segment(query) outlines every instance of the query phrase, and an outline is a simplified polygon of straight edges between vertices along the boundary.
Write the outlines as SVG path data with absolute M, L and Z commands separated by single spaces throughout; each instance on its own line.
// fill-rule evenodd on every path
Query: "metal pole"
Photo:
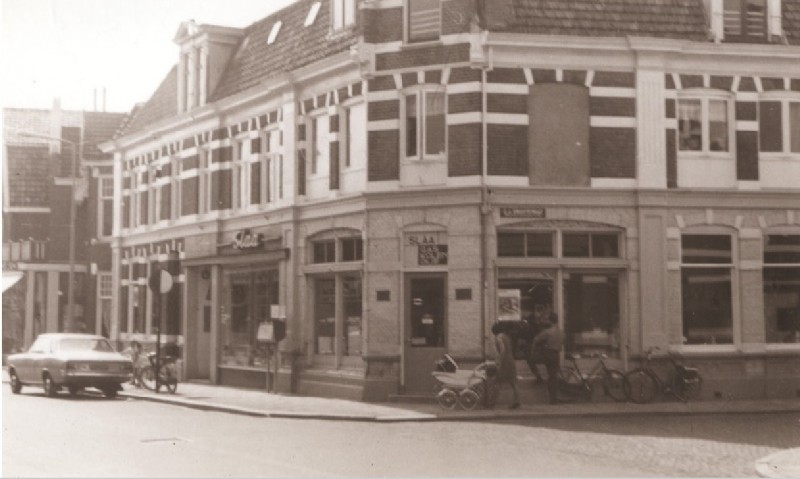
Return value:
M 75 329 L 74 320 L 74 292 L 75 258 L 75 239 L 76 229 L 75 225 L 76 217 L 76 208 L 75 191 L 77 156 L 77 143 L 69 142 L 72 147 L 71 172 L 70 205 L 69 244 L 69 263 L 67 309 L 68 313 L 66 329 L 71 332 Z M 67 142 L 65 139 L 61 141 Z

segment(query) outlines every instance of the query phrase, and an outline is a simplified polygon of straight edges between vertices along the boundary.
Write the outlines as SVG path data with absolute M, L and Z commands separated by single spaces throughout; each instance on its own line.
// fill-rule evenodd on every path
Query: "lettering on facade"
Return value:
M 234 249 L 243 250 L 259 248 L 263 245 L 263 234 L 259 233 L 252 233 L 248 228 L 237 233 L 231 243 L 231 245 Z
M 448 264 L 448 245 L 426 244 L 423 245 L 418 245 L 418 264 L 421 266 L 444 265 Z
M 499 209 L 501 218 L 546 218 L 546 211 L 544 208 L 524 207 L 503 207 Z

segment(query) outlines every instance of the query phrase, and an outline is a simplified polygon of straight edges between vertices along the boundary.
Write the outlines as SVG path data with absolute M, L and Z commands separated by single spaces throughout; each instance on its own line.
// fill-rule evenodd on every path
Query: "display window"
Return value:
M 224 280 L 224 306 L 220 316 L 221 324 L 222 356 L 220 362 L 222 366 L 265 369 L 267 365 L 267 353 L 266 344 L 257 341 L 257 332 L 260 324 L 270 319 L 270 306 L 279 303 L 278 294 L 278 274 L 276 270 L 263 270 L 226 272 Z
M 315 354 L 339 358 L 349 356 L 360 357 L 362 352 L 362 303 L 362 281 L 359 273 L 343 273 L 335 275 L 315 278 L 313 282 L 314 296 L 314 320 Z
M 782 234 L 765 235 L 764 244 L 764 258 L 763 279 L 764 311 L 767 343 L 787 343 L 800 344 L 800 234 L 790 235 Z

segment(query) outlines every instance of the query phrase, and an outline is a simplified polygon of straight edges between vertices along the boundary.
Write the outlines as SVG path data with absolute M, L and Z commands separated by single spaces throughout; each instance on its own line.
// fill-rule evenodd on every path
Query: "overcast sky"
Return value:
M 181 22 L 192 18 L 199 24 L 203 23 L 237 27 L 246 27 L 295 0 L 0 0 L 2 36 L 0 47 L 0 99 L 5 107 L 36 108 L 51 108 L 54 98 L 60 97 L 62 108 L 73 110 L 94 110 L 94 89 L 98 90 L 97 110 L 102 110 L 101 89 L 106 88 L 106 111 L 127 112 L 137 103 L 148 99 L 177 60 L 179 51 L 172 40 Z

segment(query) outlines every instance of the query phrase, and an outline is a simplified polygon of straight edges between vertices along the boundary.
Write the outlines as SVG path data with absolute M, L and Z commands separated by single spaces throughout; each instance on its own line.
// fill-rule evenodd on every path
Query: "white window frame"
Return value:
M 96 321 L 95 334 L 102 335 L 102 314 L 103 308 L 102 306 L 105 301 L 111 304 L 113 295 L 113 277 L 111 272 L 97 272 L 97 297 L 96 308 L 98 321 Z M 113 324 L 114 315 L 112 310 L 111 318 L 109 320 L 108 331 L 106 332 L 110 335 Z
M 330 115 L 327 114 L 327 108 L 322 108 L 309 114 L 308 127 L 308 134 L 309 138 L 307 142 L 308 157 L 308 178 L 319 176 L 320 156 L 325 154 L 317 148 L 317 142 L 320 141 L 319 135 L 318 122 L 326 121 L 330 122 Z M 323 145 L 330 143 L 330 124 L 328 123 L 327 133 L 324 139 Z
M 240 136 L 233 141 L 232 150 L 233 157 L 231 167 L 232 192 L 231 193 L 232 205 L 232 210 L 246 210 L 250 205 L 250 182 L 251 168 L 249 143 L 246 137 Z
M 103 220 L 105 212 L 105 200 L 112 200 L 111 206 L 113 210 L 114 186 L 114 180 L 113 176 L 98 176 L 97 181 L 98 194 L 97 197 L 97 238 L 103 239 L 110 238 L 113 234 L 113 218 L 112 221 L 112 232 L 108 235 L 103 235 Z M 106 184 L 110 184 L 110 191 L 106 189 Z
M 764 231 L 763 236 L 763 242 L 762 244 L 765 248 L 768 236 L 777 235 L 800 236 L 800 230 L 793 228 L 780 228 Z M 763 262 L 762 267 L 762 293 L 766 284 L 763 284 L 764 272 L 769 269 L 785 269 L 800 268 L 800 263 L 771 263 Z M 765 337 L 765 343 L 768 350 L 800 350 L 800 343 L 772 342 L 767 342 Z M 764 320 L 764 326 L 766 330 L 766 314 Z M 764 304 L 766 307 L 766 298 L 764 298 Z M 765 256 L 762 253 L 762 262 Z
M 170 220 L 175 221 L 181 217 L 181 182 L 182 162 L 182 158 L 175 156 L 170 157 L 171 169 L 171 188 L 170 195 L 171 203 Z
M 790 105 L 794 103 L 800 108 L 800 92 L 788 91 L 772 91 L 761 94 L 759 100 L 762 101 L 779 102 L 781 106 L 782 151 L 778 152 L 773 152 L 759 151 L 760 158 L 784 158 L 788 157 L 794 160 L 800 160 L 800 151 L 794 152 L 791 151 L 791 134 L 792 130 L 790 111 Z M 794 127 L 800 130 L 800 123 Z
M 439 14 L 439 30 L 436 38 L 417 40 L 411 39 L 411 17 L 410 19 L 411 11 L 410 0 L 405 0 L 403 3 L 403 27 L 404 43 L 421 44 L 441 41 L 441 38 L 443 34 L 442 21 L 442 2 L 439 0 L 439 6 L 438 10 Z
M 735 140 L 735 111 L 732 95 L 727 92 L 705 89 L 689 89 L 679 92 L 676 102 L 676 111 L 677 141 L 676 150 L 679 157 L 704 157 L 735 158 L 736 145 Z M 699 100 L 701 104 L 701 121 L 702 143 L 700 150 L 684 150 L 680 148 L 680 103 L 687 100 Z M 719 101 L 726 102 L 727 120 L 728 148 L 723 151 L 711 151 L 710 144 L 709 101 Z
M 438 85 L 420 85 L 403 91 L 401 105 L 401 158 L 414 161 L 425 160 L 446 160 L 447 154 L 449 129 L 447 123 L 447 117 L 448 101 L 445 87 Z M 427 140 L 426 130 L 427 122 L 427 111 L 425 98 L 428 93 L 439 93 L 444 97 L 443 111 L 444 119 L 443 146 L 444 150 L 440 153 L 430 154 L 424 152 Z M 416 155 L 407 155 L 407 140 L 408 136 L 407 123 L 408 100 L 411 95 L 415 95 L 417 116 L 416 133 Z
M 269 128 L 265 131 L 264 154 L 264 159 L 261 168 L 262 172 L 263 194 L 263 200 L 266 204 L 270 204 L 282 198 L 282 177 L 280 169 L 283 159 L 283 133 L 281 129 L 276 126 Z M 314 145 L 310 145 L 311 150 L 309 153 L 313 155 Z M 313 119 L 309 124 L 310 128 L 313 128 Z M 272 140 L 277 139 L 277 144 Z
M 766 0 L 766 32 L 768 41 L 772 41 L 776 37 L 783 37 L 784 33 L 782 27 L 782 13 L 781 0 Z M 710 0 L 710 29 L 713 37 L 716 42 L 720 42 L 724 40 L 725 33 L 724 30 L 724 0 Z
M 212 188 L 211 159 L 211 150 L 208 148 L 198 148 L 198 214 L 202 215 L 211 212 L 211 192 Z
M 683 327 L 684 323 L 683 312 L 683 293 L 682 284 L 683 272 L 685 268 L 696 270 L 705 269 L 726 269 L 730 270 L 731 296 L 731 329 L 732 339 L 731 343 L 715 344 L 687 344 L 683 342 L 679 344 L 670 344 L 670 350 L 700 352 L 735 351 L 741 346 L 741 328 L 738 257 L 739 259 L 738 235 L 727 228 L 712 227 L 692 228 L 680 231 L 680 236 L 678 252 L 679 256 L 679 278 L 681 303 L 679 307 L 681 313 L 679 317 L 681 336 L 683 336 Z M 683 263 L 683 235 L 708 235 L 729 236 L 731 240 L 731 263 Z
M 357 15 L 358 9 L 357 0 L 330 0 L 331 31 L 334 33 L 342 31 L 353 27 L 357 22 Z

